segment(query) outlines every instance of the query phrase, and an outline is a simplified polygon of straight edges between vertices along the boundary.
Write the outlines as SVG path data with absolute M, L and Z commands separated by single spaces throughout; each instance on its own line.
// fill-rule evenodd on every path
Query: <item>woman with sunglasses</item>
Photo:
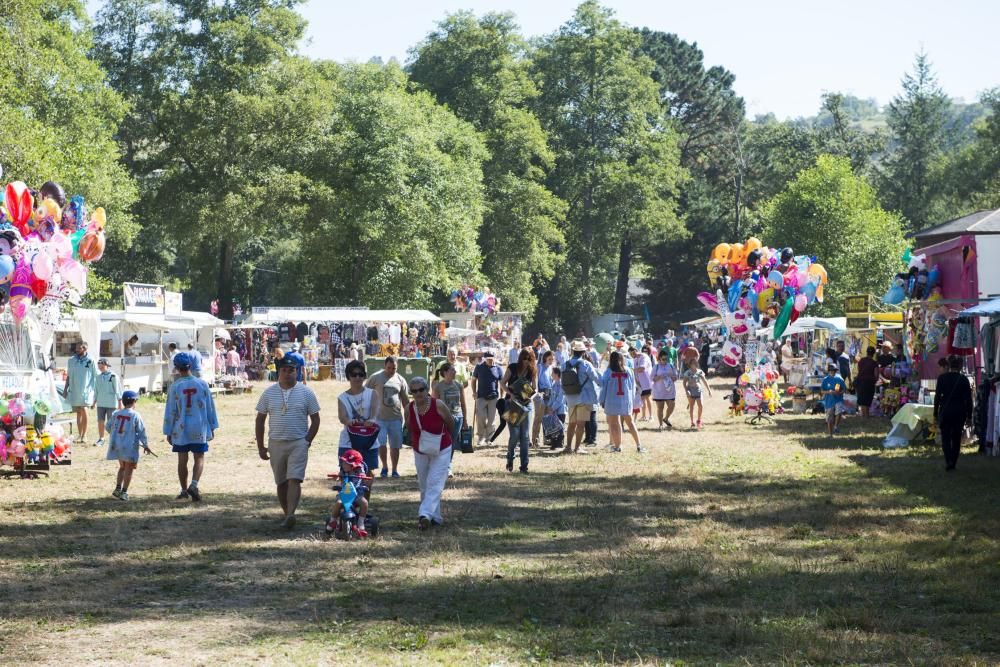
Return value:
M 430 396 L 427 380 L 422 377 L 414 377 L 409 384 L 409 392 L 412 398 L 407 410 L 409 430 L 420 492 L 420 505 L 418 513 L 418 528 L 423 531 L 431 525 L 440 525 L 443 521 L 441 510 L 441 497 L 448 475 L 454 420 L 451 412 L 445 403 Z
M 346 364 L 345 373 L 350 383 L 350 388 L 338 396 L 338 418 L 343 427 L 340 437 L 338 458 L 347 450 L 353 449 L 347 428 L 353 425 L 374 427 L 376 403 L 374 390 L 365 387 L 366 371 L 364 363 L 356 360 Z M 376 438 L 369 449 L 361 452 L 366 466 L 372 471 L 378 467 L 379 444 Z

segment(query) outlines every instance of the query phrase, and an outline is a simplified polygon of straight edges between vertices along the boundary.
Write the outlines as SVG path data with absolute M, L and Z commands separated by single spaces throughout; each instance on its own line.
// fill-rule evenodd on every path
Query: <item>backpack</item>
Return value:
M 575 365 L 571 365 L 567 363 L 561 377 L 561 383 L 564 393 L 568 395 L 579 395 L 582 391 L 583 385 L 580 381 L 577 369 L 579 362 Z

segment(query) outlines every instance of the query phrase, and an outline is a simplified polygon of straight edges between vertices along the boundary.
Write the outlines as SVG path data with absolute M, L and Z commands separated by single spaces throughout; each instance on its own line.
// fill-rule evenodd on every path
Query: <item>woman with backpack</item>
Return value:
M 507 411 L 504 416 L 508 423 L 509 438 L 506 470 L 512 473 L 514 450 L 519 447 L 520 461 L 520 472 L 527 473 L 528 467 L 530 440 L 530 432 L 533 421 L 533 399 L 538 390 L 538 374 L 534 352 L 529 348 L 523 348 L 519 354 L 517 365 L 508 365 L 501 383 L 507 393 Z

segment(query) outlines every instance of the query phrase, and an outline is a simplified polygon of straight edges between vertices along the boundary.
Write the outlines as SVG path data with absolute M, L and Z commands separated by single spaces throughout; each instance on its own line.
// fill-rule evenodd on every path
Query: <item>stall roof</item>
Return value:
M 195 330 L 199 328 L 194 324 L 184 321 L 173 321 L 157 314 L 144 314 L 126 313 L 122 311 L 103 311 L 101 319 L 101 332 L 106 333 L 112 332 L 122 328 L 137 331 L 157 331 Z
M 980 303 L 964 310 L 959 314 L 962 316 L 975 316 L 986 317 L 1000 315 L 1000 297 Z
M 823 318 L 819 317 L 801 317 L 789 325 L 782 334 L 782 338 L 792 335 L 813 331 L 817 329 L 824 329 L 836 333 L 846 333 L 846 317 Z M 758 330 L 756 335 L 765 335 L 769 338 L 773 336 L 773 326 L 763 329 Z
M 441 322 L 440 318 L 426 310 L 377 310 L 321 308 L 254 308 L 250 321 L 260 323 L 275 323 L 288 321 L 303 322 Z
M 680 323 L 684 326 L 701 326 L 715 323 L 717 322 L 721 325 L 721 317 L 717 315 L 713 316 L 709 316 L 686 322 Z
M 225 322 L 209 313 L 183 310 L 179 315 L 168 314 L 164 316 L 166 320 L 170 322 L 185 321 L 193 322 L 197 328 L 211 326 L 223 326 Z
M 458 338 L 478 335 L 481 331 L 474 329 L 470 329 L 458 327 L 449 327 L 444 331 L 447 338 Z

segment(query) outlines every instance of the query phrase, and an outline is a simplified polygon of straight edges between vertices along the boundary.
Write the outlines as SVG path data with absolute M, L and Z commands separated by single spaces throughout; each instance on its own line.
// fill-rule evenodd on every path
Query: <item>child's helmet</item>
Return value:
M 352 449 L 344 453 L 340 458 L 341 461 L 346 463 L 354 469 L 361 468 L 363 465 L 363 456 L 357 451 Z

